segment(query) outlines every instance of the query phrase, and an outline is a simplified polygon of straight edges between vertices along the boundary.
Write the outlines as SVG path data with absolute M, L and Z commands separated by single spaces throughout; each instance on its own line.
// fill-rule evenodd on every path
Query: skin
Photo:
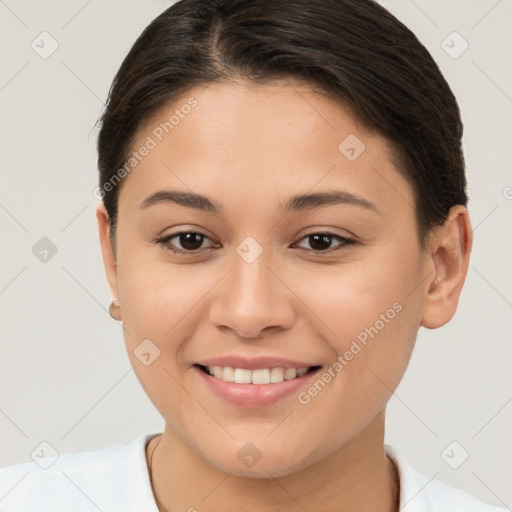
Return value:
M 193 88 L 172 104 L 160 110 L 141 128 L 132 148 L 140 148 L 154 129 L 192 96 L 198 103 L 127 176 L 121 184 L 115 245 L 111 241 L 107 213 L 101 202 L 96 210 L 105 268 L 112 296 L 119 299 L 116 317 L 123 322 L 127 350 L 138 379 L 166 423 L 152 462 L 154 492 L 165 509 L 218 511 L 263 510 L 284 512 L 301 510 L 348 511 L 398 511 L 396 476 L 383 448 L 385 406 L 406 369 L 419 327 L 438 328 L 454 316 L 467 271 L 472 243 L 472 232 L 467 209 L 454 205 L 443 225 L 433 229 L 426 252 L 419 245 L 414 214 L 414 193 L 409 181 L 393 166 L 391 149 L 382 137 L 363 128 L 347 109 L 301 83 L 279 82 L 263 85 L 235 82 Z M 322 375 L 361 333 L 397 302 L 403 307 L 327 385 L 305 405 L 298 402 L 296 393 L 269 407 L 247 410 L 235 406 L 214 395 L 191 367 L 203 358 L 229 354 L 270 355 L 307 361 L 322 366 Z M 374 203 L 379 213 L 351 204 L 329 205 L 283 215 L 276 207 L 292 195 L 343 189 Z M 223 205 L 223 213 L 215 214 L 172 203 L 159 203 L 141 210 L 140 205 L 147 196 L 163 188 L 203 194 Z M 192 256 L 173 254 L 155 239 L 182 231 L 197 231 L 208 237 Z M 354 161 L 349 161 L 337 147 L 351 133 L 365 143 L 365 151 Z M 149 366 L 140 363 L 133 351 L 147 337 L 160 349 L 160 356 Z M 235 250 L 246 236 L 254 237 L 264 252 L 250 265 Z M 307 235 L 326 231 L 357 240 L 357 244 L 343 246 L 335 237 L 324 252 Z M 245 467 L 236 454 L 248 441 L 255 445 L 263 457 L 252 467 Z M 183 249 L 179 236 L 168 244 Z

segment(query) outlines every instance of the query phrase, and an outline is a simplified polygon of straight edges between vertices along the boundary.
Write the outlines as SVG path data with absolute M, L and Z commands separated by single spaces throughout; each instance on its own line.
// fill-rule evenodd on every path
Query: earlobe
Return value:
M 429 250 L 429 261 L 430 273 L 426 281 L 423 313 L 421 325 L 430 329 L 438 328 L 450 321 L 455 314 L 460 296 L 467 273 L 473 237 L 472 230 L 467 209 L 461 205 L 455 205 L 450 211 L 443 225 L 435 228 L 430 239 Z
M 114 319 L 118 321 L 121 321 L 121 311 L 119 306 L 119 302 L 117 298 L 113 298 L 109 306 L 109 315 Z
M 117 264 L 115 251 L 112 244 L 108 213 L 102 201 L 97 207 L 96 213 L 100 243 L 105 271 L 111 294 L 114 299 L 118 299 L 118 287 Z M 119 306 L 119 301 L 117 300 L 113 307 L 112 303 L 109 308 L 109 312 L 116 320 L 121 321 L 121 310 Z

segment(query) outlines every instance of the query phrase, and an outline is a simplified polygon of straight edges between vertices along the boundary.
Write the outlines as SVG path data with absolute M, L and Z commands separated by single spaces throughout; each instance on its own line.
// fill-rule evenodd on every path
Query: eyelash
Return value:
M 332 253 L 333 252 L 339 251 L 345 247 L 350 246 L 357 245 L 357 241 L 353 239 L 334 234 L 334 233 L 323 231 L 309 233 L 301 238 L 299 242 L 315 235 L 321 235 L 330 237 L 341 242 L 340 246 L 334 249 L 330 248 L 325 250 L 304 249 L 310 251 L 316 254 Z M 155 242 L 162 245 L 167 250 L 173 253 L 177 253 L 185 255 L 197 255 L 202 249 L 190 250 L 173 249 L 169 244 L 171 240 L 185 234 L 195 234 L 203 237 L 203 242 L 206 238 L 212 240 L 207 236 L 199 232 L 193 231 L 183 231 L 168 235 L 155 240 Z M 215 247 L 210 247 L 206 249 L 212 249 Z

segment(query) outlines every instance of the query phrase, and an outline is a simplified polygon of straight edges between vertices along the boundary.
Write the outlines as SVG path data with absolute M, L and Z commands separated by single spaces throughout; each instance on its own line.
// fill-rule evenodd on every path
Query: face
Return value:
M 383 138 L 364 129 L 345 108 L 303 85 L 277 82 L 271 85 L 219 84 L 195 88 L 150 119 L 140 131 L 132 149 L 138 152 L 136 164 L 125 178 L 120 189 L 116 242 L 117 272 L 111 283 L 120 304 L 128 354 L 141 384 L 173 432 L 206 461 L 225 471 L 251 476 L 284 475 L 307 466 L 353 443 L 381 417 L 386 403 L 404 373 L 422 317 L 426 259 L 419 246 L 414 213 L 414 197 L 410 184 L 392 164 L 391 151 Z M 250 457 L 262 458 L 251 468 Z

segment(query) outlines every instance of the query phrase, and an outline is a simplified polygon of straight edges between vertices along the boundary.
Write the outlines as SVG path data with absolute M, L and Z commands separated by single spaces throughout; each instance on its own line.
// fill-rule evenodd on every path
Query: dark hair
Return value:
M 143 122 L 157 110 L 195 86 L 240 79 L 263 83 L 287 77 L 314 84 L 327 95 L 348 107 L 365 127 L 383 135 L 392 146 L 394 163 L 410 182 L 415 194 L 418 237 L 423 250 L 431 229 L 445 220 L 450 208 L 456 204 L 467 205 L 466 182 L 461 141 L 463 128 L 456 99 L 432 57 L 412 32 L 381 6 L 370 0 L 181 0 L 166 10 L 148 25 L 129 51 L 113 81 L 102 117 L 98 141 L 99 186 L 110 221 L 111 235 L 115 241 L 118 196 L 121 186 L 111 185 L 127 161 L 135 135 Z

